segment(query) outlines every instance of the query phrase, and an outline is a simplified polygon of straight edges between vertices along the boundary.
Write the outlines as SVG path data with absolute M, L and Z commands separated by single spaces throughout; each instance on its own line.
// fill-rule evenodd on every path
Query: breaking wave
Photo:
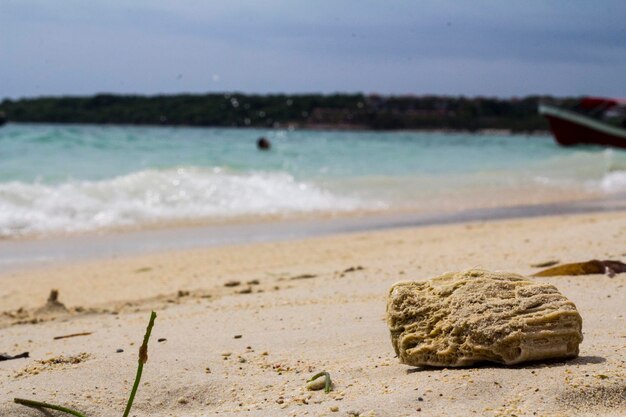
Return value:
M 626 171 L 615 171 L 609 173 L 605 175 L 600 182 L 600 187 L 603 191 L 607 193 L 611 193 L 626 192 Z
M 312 212 L 341 212 L 362 208 L 362 203 L 358 199 L 336 195 L 310 183 L 296 181 L 290 174 L 278 172 L 231 173 L 218 168 L 195 168 L 191 167 L 161 170 L 149 169 L 101 181 L 72 180 L 56 184 L 31 183 L 16 181 L 0 183 L 0 236 L 14 236 L 55 232 L 70 232 L 85 231 L 108 227 L 131 226 L 161 221 L 177 221 L 210 218 L 228 218 L 251 215 L 281 215 Z

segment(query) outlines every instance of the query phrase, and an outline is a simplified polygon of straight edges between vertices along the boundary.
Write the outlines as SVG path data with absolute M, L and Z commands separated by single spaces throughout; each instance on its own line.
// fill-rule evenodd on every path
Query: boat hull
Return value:
M 626 130 L 573 112 L 549 106 L 540 106 L 539 112 L 546 117 L 556 141 L 563 146 L 571 146 L 577 144 L 595 144 L 599 145 L 626 148 Z

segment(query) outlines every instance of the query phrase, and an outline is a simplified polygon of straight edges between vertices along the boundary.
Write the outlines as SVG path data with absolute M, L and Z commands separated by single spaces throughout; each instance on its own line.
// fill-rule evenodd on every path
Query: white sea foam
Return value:
M 357 199 L 335 195 L 313 184 L 297 181 L 290 175 L 282 172 L 266 173 L 239 173 L 225 172 L 220 169 L 196 168 L 179 168 L 166 170 L 146 170 L 106 180 L 96 181 L 69 181 L 54 185 L 13 181 L 0 184 L 0 236 L 13 236 L 33 233 L 68 232 L 91 230 L 106 227 L 136 225 L 157 221 L 170 221 L 205 218 L 227 218 L 239 216 L 317 212 L 338 212 L 359 209 L 362 203 Z
M 604 176 L 600 182 L 600 186 L 603 191 L 609 193 L 613 193 L 622 192 L 626 191 L 626 171 L 616 171 L 608 173 Z
M 566 190 L 581 190 L 596 194 L 599 192 L 606 194 L 613 194 L 626 192 L 626 171 L 614 171 L 603 174 L 599 179 L 559 178 L 552 178 L 544 176 L 538 176 L 532 177 L 535 183 L 542 186 Z

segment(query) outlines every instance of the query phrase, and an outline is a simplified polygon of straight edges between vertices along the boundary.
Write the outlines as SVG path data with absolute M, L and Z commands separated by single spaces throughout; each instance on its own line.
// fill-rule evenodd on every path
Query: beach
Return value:
M 577 359 L 506 366 L 490 364 L 467 368 L 415 368 L 397 363 L 385 320 L 386 295 L 392 283 L 402 280 L 423 280 L 448 272 L 478 267 L 528 275 L 539 270 L 531 265 L 549 261 L 570 262 L 625 258 L 626 211 L 560 215 L 358 231 L 266 241 L 64 260 L 51 263 L 26 265 L 0 274 L 0 349 L 14 355 L 28 350 L 30 358 L 0 362 L 0 416 L 40 416 L 41 412 L 11 403 L 15 396 L 75 407 L 90 416 L 121 415 L 136 372 L 137 352 L 152 309 L 158 314 L 149 347 L 149 357 L 131 415 L 174 416 L 242 415 L 247 416 L 355 415 L 368 416 L 573 416 L 618 416 L 626 414 L 626 323 L 624 307 L 626 274 L 540 278 L 536 280 L 553 284 L 576 305 L 582 317 L 584 339 Z M 319 371 L 329 371 L 335 387 L 331 393 L 305 390 L 306 380 Z M 68 310 L 42 309 L 52 288 L 59 291 L 59 300 Z M 55 337 L 78 333 L 91 334 L 54 340 Z
M 0 110 L 0 417 L 275 417 L 572 417 L 626 417 L 626 105 L 623 75 L 626 69 L 625 2 L 512 4 L 499 2 L 478 7 L 468 2 L 249 2 L 95 2 L 3 2 L 1 21 Z
M 625 2 L 508 4 L 497 1 L 480 8 L 468 2 L 269 2 L 95 2 L 11 2 L 1 5 L 0 88 L 0 417 L 317 417 L 626 417 L 626 105 L 623 75 L 626 69 Z

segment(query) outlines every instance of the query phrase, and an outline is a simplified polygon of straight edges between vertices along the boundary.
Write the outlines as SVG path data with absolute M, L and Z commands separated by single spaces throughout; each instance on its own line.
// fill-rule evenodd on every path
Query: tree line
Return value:
M 152 96 L 102 94 L 86 97 L 45 97 L 17 99 L 4 99 L 0 104 L 0 112 L 4 113 L 8 121 L 17 122 L 154 125 L 187 126 L 329 128 L 386 130 L 409 129 L 439 129 L 460 130 L 505 129 L 517 132 L 530 132 L 548 129 L 546 121 L 536 113 L 539 102 L 574 102 L 576 99 L 557 99 L 547 96 L 530 96 L 522 98 L 508 99 L 482 97 L 416 96 L 390 96 L 355 94 L 310 94 L 288 95 L 283 94 L 257 95 L 234 93 L 156 95 Z

